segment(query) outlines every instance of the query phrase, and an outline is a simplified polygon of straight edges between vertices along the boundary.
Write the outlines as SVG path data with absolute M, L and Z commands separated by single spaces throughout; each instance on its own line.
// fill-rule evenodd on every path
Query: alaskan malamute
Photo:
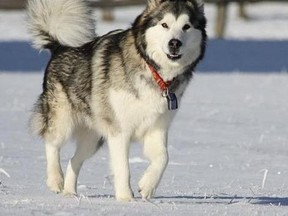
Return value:
M 95 29 L 91 11 L 84 0 L 28 0 L 28 9 L 30 30 L 34 38 L 33 43 L 36 48 L 51 50 L 51 58 L 46 69 L 43 84 L 43 92 L 36 103 L 31 120 L 31 124 L 33 131 L 44 139 L 47 159 L 47 185 L 54 192 L 68 194 L 76 194 L 78 175 L 83 162 L 94 154 L 105 141 L 109 146 L 111 168 L 114 178 L 115 196 L 117 200 L 128 201 L 133 199 L 133 193 L 130 186 L 130 180 L 128 156 L 130 142 L 135 141 L 143 143 L 144 155 L 149 159 L 150 164 L 139 182 L 139 191 L 143 199 L 151 198 L 157 187 L 168 162 L 167 139 L 169 126 L 175 114 L 184 91 L 192 77 L 192 73 L 195 67 L 203 57 L 205 49 L 206 39 L 204 8 L 202 0 L 148 0 L 145 10 L 136 19 L 129 29 L 112 31 L 103 36 L 95 36 Z M 60 163 L 60 149 L 70 137 L 73 137 L 78 145 L 75 154 L 70 161 L 64 178 Z

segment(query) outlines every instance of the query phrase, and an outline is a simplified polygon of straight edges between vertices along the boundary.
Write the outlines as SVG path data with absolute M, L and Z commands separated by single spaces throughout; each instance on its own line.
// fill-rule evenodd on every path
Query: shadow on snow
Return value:
M 238 195 L 232 196 L 188 196 L 184 195 L 186 196 L 157 196 L 153 199 L 160 200 L 161 200 L 161 203 L 171 202 L 172 203 L 181 203 L 185 204 L 189 203 L 194 204 L 230 204 L 243 203 L 247 203 L 255 205 L 262 205 L 283 206 L 288 206 L 288 197 L 277 197 L 255 196 L 236 196 Z
M 288 54 L 288 40 L 280 41 L 273 41 L 265 40 L 267 41 L 248 40 L 244 41 L 238 40 L 218 40 L 212 39 L 208 41 L 206 54 L 204 60 L 199 65 L 196 71 L 207 72 L 229 72 L 233 71 L 250 72 L 287 72 L 288 66 L 287 58 Z M 21 72 L 44 71 L 50 56 L 49 52 L 42 52 L 40 53 L 32 48 L 28 41 L 19 41 L 17 42 L 13 41 L 11 42 L 0 42 L 0 71 L 11 72 Z
M 183 196 L 157 196 L 151 199 L 151 203 L 164 204 L 193 204 L 225 204 L 229 205 L 234 204 L 246 204 L 259 205 L 280 206 L 288 206 L 288 197 L 279 197 L 257 196 L 236 196 L 238 195 L 232 196 L 216 196 L 218 195 L 212 196 L 193 196 L 185 195 Z M 101 194 L 103 195 L 89 195 L 88 198 L 97 199 L 115 199 L 114 195 Z M 135 197 L 135 201 L 137 202 L 142 199 L 140 198 L 142 197 L 136 196 Z

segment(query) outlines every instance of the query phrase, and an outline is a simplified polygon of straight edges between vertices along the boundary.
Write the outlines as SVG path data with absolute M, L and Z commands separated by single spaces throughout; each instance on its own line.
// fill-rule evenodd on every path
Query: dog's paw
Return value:
M 129 192 L 126 193 L 116 194 L 116 200 L 118 201 L 125 202 L 129 202 L 134 200 L 134 196 L 132 192 L 127 193 Z
M 145 176 L 140 180 L 140 181 L 138 185 L 139 186 L 139 190 L 138 191 L 141 195 L 142 198 L 146 200 L 147 199 L 151 199 L 154 194 L 156 190 L 155 185 L 153 185 L 150 181 L 149 182 Z
M 77 195 L 78 194 L 74 191 L 76 190 L 71 191 L 64 189 L 62 192 L 62 194 L 66 197 L 76 197 Z
M 63 177 L 61 176 L 59 176 L 55 178 L 48 178 L 47 181 L 47 185 L 49 189 L 53 192 L 57 193 L 61 193 L 63 191 L 64 185 Z
M 139 188 L 138 192 L 141 194 L 142 199 L 146 200 L 152 198 L 155 192 L 155 188 L 151 188 L 147 189 L 148 188 Z

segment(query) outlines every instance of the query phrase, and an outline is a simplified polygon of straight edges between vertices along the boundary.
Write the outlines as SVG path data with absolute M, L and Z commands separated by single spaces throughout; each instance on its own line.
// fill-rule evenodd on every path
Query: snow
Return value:
M 137 183 L 148 164 L 146 159 L 142 157 L 142 147 L 138 144 L 133 144 L 130 154 L 131 182 L 136 198 L 132 203 L 115 202 L 109 167 L 108 151 L 106 145 L 92 158 L 85 163 L 80 175 L 78 187 L 79 194 L 78 198 L 52 194 L 45 185 L 45 158 L 44 147 L 40 139 L 31 136 L 28 127 L 28 119 L 34 102 L 41 91 L 42 73 L 21 73 L 0 71 L 0 215 L 57 215 L 61 216 L 80 215 L 206 215 L 226 216 L 249 215 L 285 216 L 288 211 L 288 125 L 288 102 L 287 98 L 288 86 L 288 73 L 282 73 L 234 73 L 196 73 L 183 99 L 180 109 L 170 130 L 169 141 L 170 162 L 155 196 L 150 202 L 141 200 L 137 191 Z M 227 33 L 229 39 L 287 40 L 288 4 L 257 3 L 248 7 L 248 14 L 253 18 L 249 21 L 242 21 L 236 15 L 236 6 L 231 5 Z M 25 16 L 22 12 L 9 12 L 0 11 L 0 41 L 30 40 L 24 24 Z M 100 34 L 112 29 L 128 26 L 139 12 L 141 8 L 130 8 L 117 11 L 117 22 L 109 23 L 98 21 L 97 26 Z M 69 143 L 62 151 L 62 162 L 65 169 L 74 149 L 73 143 Z M 215 8 L 209 4 L 205 13 L 209 16 L 208 33 L 213 36 L 213 20 Z
M 151 203 L 142 201 L 136 192 L 136 201 L 129 203 L 118 203 L 114 201 L 108 162 L 108 154 L 106 146 L 94 157 L 86 162 L 80 175 L 78 191 L 80 195 L 78 199 L 50 193 L 45 185 L 45 160 L 44 149 L 41 141 L 30 136 L 27 130 L 27 121 L 33 103 L 40 92 L 42 75 L 33 73 L 24 74 L 10 73 L 0 73 L 0 96 L 2 105 L 0 109 L 0 134 L 1 150 L 0 165 L 2 169 L 9 173 L 10 178 L 0 172 L 0 212 L 4 215 L 44 215 L 48 214 L 57 215 L 116 215 L 138 213 L 142 215 L 190 215 L 192 211 L 197 215 L 283 215 L 287 212 L 288 176 L 287 162 L 288 148 L 288 127 L 287 74 L 197 74 L 185 95 L 181 108 L 171 129 L 169 140 L 170 163 L 157 192 L 156 198 L 152 199 Z M 137 192 L 137 181 L 147 165 L 147 161 L 142 158 L 141 146 L 137 144 L 132 146 L 130 162 L 132 177 L 132 188 Z M 71 144 L 63 150 L 63 164 L 65 168 L 73 152 L 73 148 Z

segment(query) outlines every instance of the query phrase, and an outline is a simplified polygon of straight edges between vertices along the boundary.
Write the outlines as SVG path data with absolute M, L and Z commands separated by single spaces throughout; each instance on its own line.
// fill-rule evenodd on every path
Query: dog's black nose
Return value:
M 178 49 L 182 46 L 182 42 L 180 40 L 176 39 L 171 39 L 168 44 L 170 49 L 175 49 L 173 50 Z

